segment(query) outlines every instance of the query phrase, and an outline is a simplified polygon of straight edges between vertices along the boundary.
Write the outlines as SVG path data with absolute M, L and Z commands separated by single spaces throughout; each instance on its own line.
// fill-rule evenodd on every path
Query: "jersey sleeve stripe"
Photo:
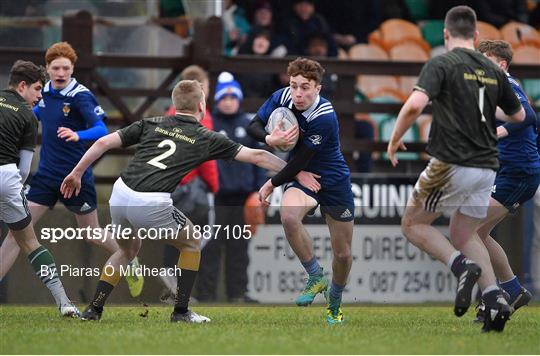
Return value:
M 413 88 L 413 92 L 415 90 L 417 90 L 424 93 L 424 94 L 428 95 L 429 98 L 429 93 L 423 88 L 417 85 L 416 84 Z
M 289 90 L 289 94 L 288 92 L 285 98 L 285 102 L 289 101 L 290 99 L 291 101 L 291 95 Z
M 307 119 L 309 119 L 311 118 L 319 112 L 323 110 L 326 110 L 324 109 L 331 106 L 327 103 L 325 103 L 318 108 L 313 111 L 308 115 Z
M 309 115 L 307 119 L 310 120 L 320 112 L 332 107 L 330 103 L 324 103 L 315 110 Z
M 81 86 L 68 93 L 67 96 L 72 97 L 73 97 L 77 94 L 81 92 L 88 91 L 90 90 L 83 86 Z
M 287 97 L 290 96 L 290 87 L 288 87 L 284 89 L 280 97 L 280 104 L 282 105 L 287 101 Z
M 326 114 L 334 112 L 334 111 L 331 107 L 331 109 L 324 111 L 321 112 L 311 118 L 307 120 L 307 122 L 311 122 L 312 121 L 318 117 L 319 117 Z

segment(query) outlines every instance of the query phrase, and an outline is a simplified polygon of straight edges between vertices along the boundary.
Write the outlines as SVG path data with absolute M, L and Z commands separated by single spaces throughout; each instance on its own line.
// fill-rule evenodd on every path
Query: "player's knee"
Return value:
M 411 225 L 412 227 L 411 221 L 408 219 L 402 219 L 401 222 L 401 231 L 404 236 L 409 240 L 412 238 L 411 229 Z
M 484 242 L 488 239 L 489 235 L 489 234 L 483 231 L 478 231 L 478 235 L 483 242 Z
M 291 229 L 298 228 L 301 224 L 301 220 L 300 220 L 295 212 L 284 209 L 281 213 L 281 222 L 285 229 Z
M 338 250 L 334 251 L 334 257 L 333 255 L 335 261 L 341 264 L 347 264 L 352 262 L 352 255 L 350 249 L 346 248 L 348 249 Z
M 450 239 L 455 248 L 459 250 L 463 249 L 466 244 L 473 238 L 475 232 L 467 229 L 464 229 L 460 227 L 456 227 L 451 225 L 449 231 Z

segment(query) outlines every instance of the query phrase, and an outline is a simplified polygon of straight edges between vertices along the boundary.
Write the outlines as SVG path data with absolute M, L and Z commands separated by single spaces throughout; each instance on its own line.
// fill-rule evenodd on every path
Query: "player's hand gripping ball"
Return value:
M 279 107 L 274 110 L 271 114 L 266 125 L 265 129 L 267 133 L 271 134 L 277 126 L 284 132 L 294 127 L 298 127 L 298 122 L 293 112 L 289 109 L 285 107 Z M 293 149 L 298 141 L 299 135 L 299 130 L 297 130 L 298 133 L 293 137 L 292 141 L 288 144 L 276 145 L 276 148 L 282 151 L 287 152 Z

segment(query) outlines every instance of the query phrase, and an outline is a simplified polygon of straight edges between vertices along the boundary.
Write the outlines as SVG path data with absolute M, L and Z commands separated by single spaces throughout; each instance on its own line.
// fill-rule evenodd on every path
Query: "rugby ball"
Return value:
M 294 126 L 298 126 L 298 122 L 293 112 L 289 109 L 285 107 L 277 107 L 271 114 L 266 125 L 265 129 L 267 133 L 271 134 L 276 127 L 281 127 L 282 131 L 285 131 Z M 282 151 L 287 152 L 294 148 L 298 140 L 299 135 L 297 135 L 295 139 L 293 144 L 281 146 L 277 146 L 276 148 Z

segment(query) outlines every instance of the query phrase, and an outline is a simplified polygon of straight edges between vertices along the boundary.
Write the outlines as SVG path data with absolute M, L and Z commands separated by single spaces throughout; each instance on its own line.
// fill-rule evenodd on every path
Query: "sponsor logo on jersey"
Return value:
M 67 117 L 69 114 L 71 110 L 70 107 L 70 103 L 68 103 L 64 102 L 63 105 L 64 105 L 62 110 L 65 117 Z
M 485 71 L 483 75 L 479 74 L 477 70 L 475 73 L 463 73 L 464 77 L 464 80 L 469 80 L 476 81 L 482 84 L 486 85 L 496 85 L 498 84 L 497 79 L 490 77 L 485 76 Z
M 321 144 L 322 140 L 322 136 L 320 135 L 312 135 L 307 138 L 312 142 L 313 145 L 317 145 Z
M 156 127 L 154 131 L 161 134 L 180 140 L 187 142 L 191 144 L 195 144 L 196 140 L 178 132 L 170 131 L 169 130 L 158 127 Z
M 7 103 L 1 102 L 0 100 L 0 107 L 1 107 L 13 110 L 13 111 L 18 112 L 19 110 L 19 108 L 14 106 Z
M 105 113 L 101 106 L 100 107 L 99 105 L 94 108 L 94 113 L 99 116 L 100 115 L 104 115 Z

